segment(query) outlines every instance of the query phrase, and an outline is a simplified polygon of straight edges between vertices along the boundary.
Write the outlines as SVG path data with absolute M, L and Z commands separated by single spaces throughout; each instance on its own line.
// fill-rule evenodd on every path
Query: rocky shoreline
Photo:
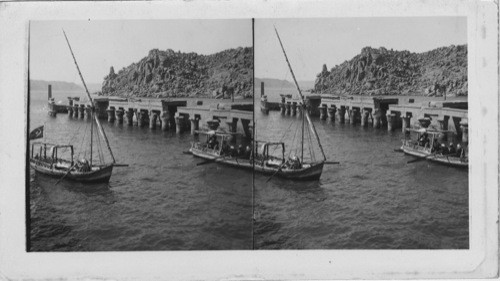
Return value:
M 377 49 L 369 47 L 363 48 L 360 54 L 349 60 L 328 70 L 326 65 L 323 65 L 323 69 L 317 76 L 313 92 L 324 94 L 347 95 L 380 95 L 451 96 L 468 96 L 467 65 L 467 45 L 443 47 L 422 53 L 414 53 L 407 51 L 400 51 L 388 50 L 382 47 Z
M 170 97 L 203 97 L 224 98 L 235 97 L 252 98 L 253 53 L 253 47 L 240 47 L 235 49 L 229 49 L 210 55 L 202 55 L 195 53 L 188 53 L 176 52 L 170 49 L 165 51 L 154 49 L 143 59 L 124 68 L 115 73 L 114 68 L 110 67 L 110 72 L 104 79 L 102 91 L 97 94 L 104 96 L 139 97 L 161 98 Z

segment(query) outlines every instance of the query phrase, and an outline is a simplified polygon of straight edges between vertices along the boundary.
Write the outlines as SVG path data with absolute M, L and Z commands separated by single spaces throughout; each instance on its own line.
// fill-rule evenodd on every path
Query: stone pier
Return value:
M 389 131 L 393 131 L 395 129 L 396 125 L 396 115 L 394 114 L 387 114 L 387 130 Z
M 169 128 L 170 115 L 169 114 L 167 111 L 162 111 L 160 115 L 161 123 L 161 128 L 163 131 L 167 131 Z
M 375 109 L 373 113 L 372 112 L 373 124 L 373 128 L 375 128 L 377 129 L 381 127 L 381 113 L 380 109 Z
M 439 125 L 439 129 L 445 131 L 449 130 L 448 129 L 449 116 L 445 116 L 441 119 L 438 119 L 437 121 Z M 441 132 L 438 137 L 439 137 L 439 141 L 442 142 L 447 141 L 448 137 L 446 132 Z
M 148 113 L 146 110 L 140 110 L 136 113 L 138 114 L 137 117 L 138 126 L 141 127 L 141 128 L 146 126 L 148 118 L 149 118 Z
M 286 110 L 285 113 L 286 115 L 290 115 L 291 113 L 291 105 L 288 101 L 285 105 Z
M 284 103 L 280 103 L 280 111 L 281 115 L 285 115 L 286 113 L 286 104 Z
M 245 134 L 245 135 L 247 138 L 251 138 L 252 134 L 251 133 L 250 127 L 249 125 L 251 120 L 245 119 L 241 119 L 243 127 Z
M 199 130 L 199 120 L 201 119 L 195 118 L 191 118 L 189 119 L 191 123 L 191 134 L 194 135 L 195 135 L 197 130 Z
M 153 112 L 151 112 L 149 118 L 149 128 L 154 130 L 155 128 L 156 130 L 157 117 L 158 117 L 157 113 Z
M 327 111 L 328 115 L 330 121 L 335 121 L 335 119 L 336 111 L 337 111 L 335 106 L 331 106 L 333 107 L 329 107 Z
M 73 116 L 74 118 L 78 118 L 79 116 L 79 105 L 77 104 L 76 103 L 73 107 Z
M 350 124 L 355 125 L 358 121 L 359 109 L 357 108 L 352 108 L 350 111 Z
M 133 120 L 134 112 L 132 108 L 130 108 L 126 111 L 125 112 L 126 122 L 128 126 L 132 126 L 133 124 Z
M 175 116 L 176 128 L 176 133 L 179 134 L 183 132 L 183 127 L 184 117 L 182 116 Z
M 122 108 L 118 108 L 120 109 L 116 110 L 115 115 L 116 113 L 116 119 L 118 124 L 123 124 L 124 110 Z
M 363 127 L 367 127 L 368 125 L 368 119 L 370 115 L 370 111 L 369 110 L 363 109 L 361 115 L 361 126 Z
M 464 118 L 460 121 L 460 126 L 462 133 L 462 142 L 464 143 L 468 143 L 468 119 Z
M 338 116 L 339 123 L 344 124 L 345 122 L 345 112 L 346 108 L 343 106 L 341 106 L 338 110 L 337 112 Z
M 297 111 L 297 103 L 295 102 L 294 101 L 291 105 L 291 115 L 294 116 L 296 115 Z
M 326 120 L 327 116 L 327 106 L 325 105 L 323 105 L 319 107 L 320 115 L 320 120 Z
M 80 119 L 84 119 L 85 115 L 85 106 L 84 104 L 80 104 L 79 109 L 78 107 L 79 117 Z
M 407 130 L 406 129 L 411 127 L 411 116 L 403 116 L 401 117 L 402 121 L 402 133 L 407 132 Z
M 87 104 L 89 105 L 86 105 L 84 113 L 84 117 L 86 120 L 90 120 L 92 116 L 92 109 L 91 105 Z
M 115 109 L 114 107 L 110 107 L 108 110 L 107 108 L 108 120 L 109 123 L 113 123 L 115 120 Z

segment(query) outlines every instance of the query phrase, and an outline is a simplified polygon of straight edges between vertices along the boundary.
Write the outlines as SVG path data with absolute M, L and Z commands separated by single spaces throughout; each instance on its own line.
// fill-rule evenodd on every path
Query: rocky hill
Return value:
M 210 55 L 201 55 L 194 53 L 186 53 L 176 52 L 170 49 L 165 51 L 154 49 L 149 52 L 148 56 L 133 64 L 120 70 L 116 74 L 112 66 L 109 74 L 104 79 L 101 95 L 145 97 L 220 97 L 228 98 L 233 94 L 235 96 L 252 97 L 253 51 L 251 47 L 230 49 Z
M 422 53 L 412 53 L 408 51 L 395 51 L 382 48 L 376 49 L 369 47 L 363 48 L 360 54 L 328 71 L 326 65 L 323 65 L 323 69 L 317 76 L 314 88 L 315 92 L 345 95 L 349 94 L 372 95 L 413 95 L 442 96 L 445 92 L 447 96 L 464 96 L 468 95 L 467 68 L 467 44 L 457 46 L 443 47 Z

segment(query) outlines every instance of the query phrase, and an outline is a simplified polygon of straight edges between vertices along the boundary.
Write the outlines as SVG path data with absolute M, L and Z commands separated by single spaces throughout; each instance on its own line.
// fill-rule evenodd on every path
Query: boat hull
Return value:
M 43 162 L 31 159 L 30 162 L 30 166 L 38 173 L 46 175 L 52 177 L 60 179 L 64 177 L 65 180 L 75 181 L 79 182 L 90 183 L 99 183 L 108 182 L 112 174 L 113 166 L 112 164 L 105 165 L 97 167 L 93 167 L 92 171 L 84 172 L 76 171 L 72 171 L 68 174 L 68 169 L 60 169 L 54 168 L 54 166 Z
M 438 163 L 450 166 L 465 168 L 469 167 L 468 166 L 468 160 L 464 158 L 436 153 L 432 153 L 430 149 L 416 145 L 410 145 L 403 143 L 401 150 L 406 154 L 416 157 L 420 158 L 424 158 L 427 160 Z
M 308 164 L 308 166 L 303 168 L 297 169 L 280 168 L 279 166 L 268 166 L 264 163 L 260 163 L 259 161 L 255 161 L 234 157 L 216 155 L 218 154 L 208 153 L 199 149 L 191 148 L 190 151 L 193 155 L 193 156 L 208 160 L 212 160 L 216 163 L 222 164 L 242 169 L 253 170 L 258 173 L 269 175 L 273 175 L 287 179 L 308 181 L 317 180 L 320 178 L 322 173 L 324 162 L 319 162 Z

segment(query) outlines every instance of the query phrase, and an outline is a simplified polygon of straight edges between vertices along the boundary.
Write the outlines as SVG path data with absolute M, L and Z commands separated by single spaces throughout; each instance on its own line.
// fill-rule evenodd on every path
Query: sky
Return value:
M 252 46 L 252 24 L 250 19 L 234 19 L 230 20 L 138 20 L 104 21 L 31 21 L 30 60 L 30 74 L 33 80 L 54 80 L 81 83 L 63 35 L 62 28 L 66 31 L 82 73 L 87 83 L 101 83 L 112 65 L 116 71 L 147 56 L 149 50 L 156 48 L 162 50 L 171 49 L 175 51 L 211 54 L 230 48 Z M 324 63 L 329 69 L 359 54 L 362 48 L 367 46 L 416 52 L 424 52 L 439 47 L 467 43 L 467 25 L 465 17 L 404 17 L 398 18 L 371 17 L 371 18 L 255 19 L 255 76 L 261 78 L 271 78 L 292 80 L 274 31 L 274 25 L 278 30 L 295 73 L 298 80 L 315 80 L 316 74 L 320 72 Z
M 255 19 L 255 77 L 292 80 L 285 60 L 275 33 L 273 25 L 277 28 L 291 64 L 297 80 L 315 81 L 316 76 L 321 70 L 324 63 L 329 69 L 359 54 L 362 48 L 368 46 L 376 48 L 383 47 L 396 50 L 407 50 L 418 53 L 428 51 L 440 47 L 467 43 L 467 25 L 465 17 L 412 17 L 390 18 L 374 18 L 288 19 Z
M 109 72 L 111 65 L 117 71 L 145 57 L 151 49 L 170 50 L 185 52 L 194 52 L 207 55 L 231 48 L 252 46 L 252 24 L 250 19 L 240 20 L 138 20 L 104 21 L 32 21 L 30 25 L 30 78 L 36 80 L 61 81 L 73 82 L 81 85 L 80 79 L 61 29 L 65 30 L 86 83 L 102 83 L 104 78 Z

